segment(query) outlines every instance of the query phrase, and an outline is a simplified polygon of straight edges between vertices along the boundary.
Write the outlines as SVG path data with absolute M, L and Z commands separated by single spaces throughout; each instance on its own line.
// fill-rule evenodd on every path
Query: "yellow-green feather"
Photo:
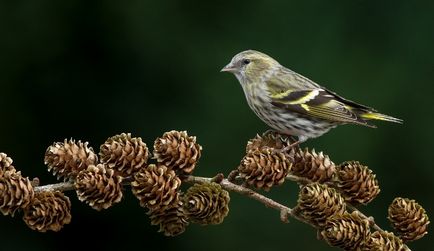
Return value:
M 364 119 L 371 120 L 378 120 L 391 122 L 398 123 L 402 123 L 404 122 L 400 119 L 394 117 L 379 113 L 371 112 L 366 112 L 359 115 Z

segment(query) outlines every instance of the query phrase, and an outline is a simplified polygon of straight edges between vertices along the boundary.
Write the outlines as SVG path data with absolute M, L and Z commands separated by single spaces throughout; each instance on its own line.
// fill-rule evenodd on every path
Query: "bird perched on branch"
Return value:
M 310 138 L 319 137 L 338 125 L 345 124 L 356 124 L 376 128 L 367 122 L 371 120 L 380 120 L 398 123 L 402 123 L 402 120 L 376 112 L 373 108 L 350 101 L 323 87 L 311 80 L 281 65 L 275 60 L 266 54 L 252 50 L 248 50 L 235 55 L 229 64 L 220 71 L 233 73 L 241 84 L 250 107 L 260 119 L 273 129 L 282 134 L 299 137 L 297 143 L 303 142 Z

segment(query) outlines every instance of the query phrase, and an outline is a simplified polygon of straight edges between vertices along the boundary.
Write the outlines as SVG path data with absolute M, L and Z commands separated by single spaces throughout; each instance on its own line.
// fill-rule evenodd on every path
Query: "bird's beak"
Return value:
M 227 65 L 223 68 L 222 68 L 220 72 L 228 72 L 235 73 L 237 70 L 236 66 L 235 68 L 234 65 L 231 63 L 230 63 Z

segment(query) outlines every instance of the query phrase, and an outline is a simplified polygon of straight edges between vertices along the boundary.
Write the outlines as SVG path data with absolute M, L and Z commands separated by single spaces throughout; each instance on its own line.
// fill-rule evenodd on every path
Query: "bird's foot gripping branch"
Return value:
M 49 146 L 45 155 L 45 162 L 51 172 L 65 182 L 41 186 L 36 178 L 31 181 L 12 166 L 12 158 L 0 152 L 0 211 L 5 215 L 13 216 L 19 211 L 24 221 L 31 229 L 43 232 L 60 230 L 71 221 L 71 202 L 64 192 L 74 190 L 80 200 L 97 210 L 106 209 L 122 201 L 124 186 L 129 186 L 142 207 L 146 208 L 151 224 L 157 226 L 165 236 L 174 236 L 183 233 L 189 223 L 205 225 L 222 223 L 229 211 L 230 192 L 235 192 L 253 199 L 279 211 L 281 220 L 286 223 L 290 217 L 310 225 L 317 230 L 320 238 L 330 245 L 348 250 L 408 250 L 407 242 L 417 240 L 426 234 L 429 221 L 425 210 L 413 200 L 395 197 L 388 210 L 388 218 L 395 229 L 394 233 L 383 231 L 375 222 L 373 217 L 366 216 L 353 205 L 365 205 L 372 201 L 380 191 L 377 179 L 370 169 L 355 160 L 336 165 L 322 152 L 294 147 L 288 151 L 283 151 L 291 142 L 284 136 L 274 133 L 268 133 L 248 141 L 245 154 L 238 168 L 230 173 L 226 179 L 221 173 L 212 178 L 192 176 L 202 149 L 194 137 L 188 136 L 186 132 L 170 131 L 155 140 L 152 155 L 141 138 L 133 137 L 129 134 L 122 134 L 111 137 L 101 147 L 98 155 L 85 143 L 67 140 Z M 268 190 L 289 180 L 300 184 L 299 199 L 292 209 L 261 194 L 260 190 Z M 182 193 L 180 187 L 184 182 L 192 185 Z

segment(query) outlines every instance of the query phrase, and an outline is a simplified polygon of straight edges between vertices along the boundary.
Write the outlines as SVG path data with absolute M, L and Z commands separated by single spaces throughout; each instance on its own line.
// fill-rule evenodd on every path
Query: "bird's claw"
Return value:
M 298 146 L 301 142 L 299 141 L 298 141 L 291 143 L 291 144 L 279 149 L 273 149 L 274 153 L 277 153 L 290 154 L 291 150 L 296 147 L 298 147 Z

